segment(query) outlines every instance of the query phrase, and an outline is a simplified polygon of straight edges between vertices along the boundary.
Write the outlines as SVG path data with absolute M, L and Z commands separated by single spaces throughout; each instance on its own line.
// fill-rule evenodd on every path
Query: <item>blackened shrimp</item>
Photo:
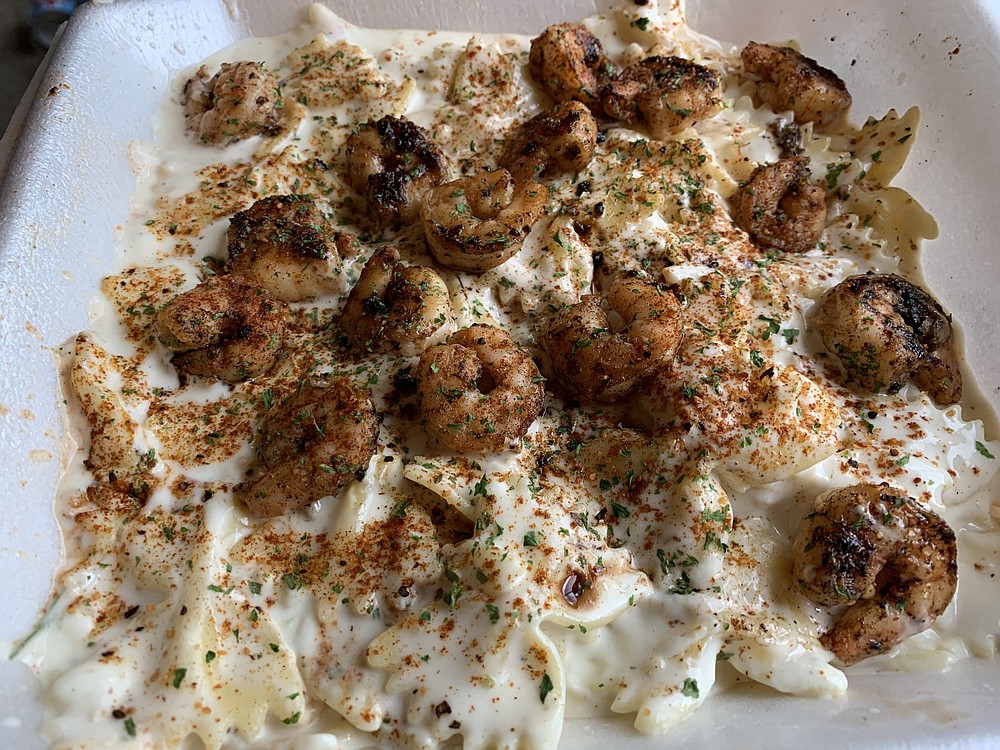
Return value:
M 379 251 L 368 261 L 347 300 L 341 318 L 341 326 L 351 344 L 368 352 L 395 351 L 405 357 L 414 356 L 454 331 L 455 324 L 447 287 L 439 275 L 429 267 L 403 264 L 396 248 L 388 247 Z
M 755 243 L 767 248 L 773 248 L 786 252 L 805 252 L 816 246 L 826 222 L 826 198 L 824 188 L 809 182 L 809 170 L 805 158 L 797 157 L 758 167 L 732 198 L 732 215 L 736 224 L 747 232 Z
M 295 302 L 319 295 L 339 291 L 341 287 L 341 257 L 357 254 L 357 239 L 353 234 L 336 231 L 309 195 L 279 195 L 259 200 L 248 209 L 231 217 L 228 233 L 228 250 L 227 269 L 251 279 L 282 301 Z
M 225 275 L 210 278 L 193 289 L 170 300 L 156 316 L 156 325 L 160 341 L 174 352 L 172 362 L 179 371 L 187 374 L 218 379 L 232 384 L 264 374 L 273 366 L 281 353 L 287 320 L 287 311 L 284 304 L 276 300 L 264 289 L 239 276 Z
M 518 252 L 524 239 L 544 212 L 548 191 L 535 182 L 516 184 L 507 169 L 497 169 L 443 184 L 427 192 L 421 211 L 421 221 L 429 249 L 437 262 L 449 268 L 479 273 L 500 265 Z
M 258 62 L 241 61 L 222 64 L 219 71 L 210 79 L 205 65 L 185 84 L 183 96 L 188 127 L 201 141 L 216 145 L 226 145 L 256 135 L 272 135 L 277 132 L 281 120 L 280 91 L 278 80 Z
M 885 485 L 864 484 L 833 490 L 819 496 L 799 528 L 793 546 L 793 575 L 802 593 L 822 606 L 849 605 L 833 626 L 820 640 L 847 665 L 876 654 L 886 652 L 904 639 L 929 627 L 950 603 L 957 586 L 956 536 L 945 521 L 901 492 Z
M 632 125 L 638 124 L 645 127 L 654 138 L 661 140 L 701 120 L 711 117 L 721 110 L 721 77 L 717 72 L 683 58 L 676 57 L 652 56 L 631 65 L 616 76 L 606 87 L 603 98 L 603 106 L 608 116 Z
M 550 26 L 531 42 L 529 57 L 529 69 L 535 82 L 558 103 L 573 99 L 578 100 L 594 111 L 599 111 L 602 82 L 613 68 L 606 58 L 600 41 L 581 24 L 560 23 Z
M 307 382 L 288 400 L 272 409 L 263 423 L 257 439 L 257 450 L 260 464 L 257 476 L 239 487 L 236 493 L 254 514 L 264 517 L 281 515 L 326 497 L 338 495 L 350 480 L 362 478 L 377 446 L 378 418 L 369 394 L 345 377 L 335 377 L 327 381 L 315 380 Z
M 418 216 L 423 194 L 426 190 L 447 178 L 446 157 L 439 147 L 432 143 L 424 130 L 407 119 L 386 116 L 377 121 L 369 121 L 348 137 L 346 143 L 346 179 L 352 187 L 366 199 L 369 216 L 378 226 L 392 226 L 414 221 Z
M 459 452 L 494 453 L 503 451 L 524 436 L 541 410 L 544 399 L 543 379 L 530 355 L 503 330 L 492 326 L 476 325 L 458 331 L 441 344 L 429 348 L 422 354 L 418 368 L 420 407 L 428 432 L 448 448 Z
M 569 101 L 556 106 L 553 110 L 541 113 L 517 128 L 509 138 L 499 163 L 508 170 L 517 181 L 525 181 L 560 172 L 579 172 L 585 169 L 593 157 L 597 142 L 598 128 L 596 120 L 587 107 L 577 101 Z
M 760 98 L 778 112 L 793 111 L 796 122 L 803 123 L 813 121 L 817 127 L 825 127 L 835 122 L 849 109 L 852 101 L 845 84 L 835 73 L 791 48 L 758 43 L 750 41 L 742 50 L 741 57 L 746 71 L 760 78 L 756 86 Z
M 825 347 L 838 357 L 849 381 L 865 391 L 895 393 L 910 379 L 939 405 L 958 403 L 962 394 L 962 381 L 950 319 L 937 301 L 922 288 L 895 274 L 866 274 L 849 277 L 826 293 L 815 308 L 812 318 L 822 337 Z
M 564 308 L 551 316 L 544 338 L 544 344 L 550 356 L 555 374 L 564 388 L 584 400 L 610 402 L 624 398 L 649 377 L 670 368 L 681 334 L 680 303 L 670 290 L 648 281 L 625 277 L 614 280 L 607 296 L 608 305 L 623 319 L 624 327 L 615 331 L 598 295 L 585 295 L 581 302 Z

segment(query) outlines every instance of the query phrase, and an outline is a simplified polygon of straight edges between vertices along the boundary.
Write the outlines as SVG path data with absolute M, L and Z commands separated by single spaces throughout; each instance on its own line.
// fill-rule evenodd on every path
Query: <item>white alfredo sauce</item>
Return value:
M 912 271 L 912 246 L 934 233 L 933 221 L 887 185 L 912 145 L 918 113 L 891 114 L 851 135 L 802 137 L 814 179 L 828 187 L 829 222 L 819 248 L 802 255 L 763 256 L 726 215 L 726 201 L 757 164 L 777 160 L 780 150 L 768 127 L 780 115 L 753 105 L 753 86 L 738 73 L 739 50 L 689 31 L 675 3 L 661 10 L 652 2 L 586 21 L 619 65 L 637 59 L 655 44 L 723 74 L 725 110 L 663 144 L 621 127 L 611 128 L 585 173 L 550 179 L 549 209 L 513 259 L 481 276 L 443 271 L 459 325 L 501 325 L 544 360 L 538 338 L 550 308 L 575 303 L 613 269 L 657 272 L 685 298 L 685 333 L 676 367 L 622 407 L 582 407 L 563 400 L 557 385 L 519 449 L 489 456 L 454 456 L 427 442 L 415 420 L 415 400 L 398 373 L 416 362 L 391 355 L 352 356 L 337 339 L 338 312 L 378 239 L 362 233 L 362 253 L 336 269 L 335 293 L 297 304 L 287 358 L 267 375 L 232 387 L 193 378 L 182 384 L 152 325 L 163 303 L 215 273 L 225 256 L 228 218 L 268 194 L 311 194 L 341 226 L 354 231 L 353 194 L 341 172 L 344 140 L 356 124 L 391 113 L 421 124 L 463 172 L 494 163 L 504 135 L 546 105 L 527 73 L 528 38 L 358 29 L 317 5 L 301 27 L 275 38 L 244 40 L 204 62 L 210 72 L 226 61 L 259 60 L 281 80 L 285 123 L 274 138 L 253 137 L 222 149 L 197 143 L 186 130 L 179 92 L 192 71 L 181 72 L 158 120 L 155 144 L 135 144 L 130 153 L 137 176 L 134 210 L 122 233 L 120 265 L 106 281 L 103 313 L 66 353 L 67 378 L 79 397 L 70 414 L 82 446 L 58 503 L 66 533 L 67 567 L 38 630 L 19 650 L 43 682 L 47 733 L 56 747 L 335 748 L 384 741 L 429 748 L 461 735 L 467 747 L 556 747 L 564 717 L 632 713 L 641 732 L 665 731 L 709 697 L 720 661 L 783 692 L 823 697 L 843 693 L 849 681 L 817 639 L 834 617 L 792 587 L 790 541 L 812 498 L 829 487 L 887 480 L 940 513 L 959 533 L 959 595 L 933 628 L 859 668 L 944 668 L 969 654 L 992 656 L 1000 599 L 989 592 L 997 564 L 996 512 L 988 499 L 1000 446 L 955 406 L 941 409 L 910 385 L 896 395 L 857 396 L 839 383 L 807 316 L 818 296 L 852 273 Z M 370 387 L 382 420 L 378 449 L 365 474 L 341 494 L 284 517 L 260 521 L 234 500 L 233 489 L 255 466 L 254 432 L 308 374 L 340 373 Z M 144 483 L 144 505 L 87 491 L 99 472 L 118 468 Z M 411 263 L 431 264 L 418 226 L 386 236 Z M 769 368 L 767 395 L 744 404 L 745 382 Z M 590 238 L 572 217 L 592 217 Z

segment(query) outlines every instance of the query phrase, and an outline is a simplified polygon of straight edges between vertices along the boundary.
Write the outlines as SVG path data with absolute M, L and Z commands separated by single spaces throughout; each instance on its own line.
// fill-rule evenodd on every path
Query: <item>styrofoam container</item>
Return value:
M 54 351 L 89 322 L 89 305 L 116 252 L 116 227 L 127 217 L 134 179 L 125 154 L 130 140 L 152 140 L 153 120 L 172 74 L 237 39 L 282 32 L 299 21 L 309 0 L 119 0 L 85 5 L 74 15 L 39 77 L 30 111 L 22 108 L 0 146 L 0 445 L 0 613 L 0 643 L 28 633 L 48 595 L 61 550 L 52 502 L 61 468 L 72 447 L 63 434 Z M 1000 0 L 954 0 L 947 2 L 888 0 L 838 0 L 825 3 L 796 0 L 689 0 L 689 18 L 694 29 L 735 42 L 796 39 L 809 54 L 840 73 L 854 96 L 854 119 L 918 104 L 924 113 L 916 146 L 897 183 L 910 191 L 939 220 L 941 238 L 924 246 L 923 265 L 928 285 L 964 328 L 968 366 L 993 412 L 1000 408 L 1000 337 L 996 332 L 1000 278 L 1000 212 L 996 207 L 996 184 L 1000 169 L 996 77 L 1000 43 Z M 839 700 L 794 699 L 745 682 L 726 687 L 685 723 L 664 737 L 638 737 L 627 719 L 568 722 L 563 747 L 673 748 L 706 745 L 752 747 L 992 748 L 1000 746 L 1000 721 L 997 717 L 1000 661 L 969 660 L 947 674 L 852 675 L 850 694 Z M 349 20 L 373 27 L 465 29 L 533 33 L 552 22 L 586 16 L 610 6 L 609 0 L 506 0 L 502 3 L 330 0 L 331 7 Z M 45 747 L 34 733 L 38 715 L 30 671 L 0 654 L 0 749 Z M 982 408 L 965 416 L 989 417 Z

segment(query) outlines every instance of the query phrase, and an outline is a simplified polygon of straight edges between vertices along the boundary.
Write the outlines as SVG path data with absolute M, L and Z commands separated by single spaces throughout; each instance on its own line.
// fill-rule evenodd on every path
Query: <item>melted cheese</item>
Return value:
M 819 249 L 801 256 L 764 257 L 728 219 L 725 201 L 756 166 L 779 156 L 768 126 L 781 114 L 754 107 L 749 86 L 734 73 L 739 51 L 688 30 L 676 6 L 660 12 L 652 2 L 586 21 L 612 58 L 626 63 L 650 48 L 687 57 L 724 74 L 726 106 L 722 113 L 662 144 L 614 127 L 583 174 L 553 180 L 550 209 L 512 260 L 479 276 L 443 272 L 459 326 L 488 322 L 534 346 L 548 307 L 573 303 L 599 283 L 602 270 L 660 270 L 687 301 L 680 363 L 626 408 L 576 407 L 552 395 L 517 452 L 471 457 L 442 454 L 412 423 L 413 401 L 393 380 L 411 362 L 387 355 L 349 359 L 329 334 L 371 248 L 335 269 L 334 292 L 294 306 L 297 326 L 285 361 L 265 377 L 236 385 L 179 380 L 151 326 L 158 307 L 211 273 L 224 254 L 228 217 L 268 194 L 310 193 L 343 225 L 350 225 L 352 194 L 339 167 L 344 140 L 356 123 L 393 113 L 422 124 L 457 165 L 490 163 L 504 134 L 544 106 L 526 68 L 527 38 L 362 30 L 316 6 L 303 26 L 277 38 L 241 42 L 205 62 L 260 59 L 281 78 L 286 127 L 273 139 L 255 137 L 220 150 L 193 142 L 176 98 L 164 103 L 154 144 L 137 144 L 130 150 L 137 177 L 134 214 L 123 228 L 120 264 L 104 284 L 104 310 L 67 355 L 82 448 L 59 502 L 66 524 L 67 566 L 41 628 L 20 650 L 43 683 L 47 734 L 56 747 L 194 747 L 333 748 L 386 740 L 427 748 L 461 735 L 468 747 L 556 747 L 564 717 L 630 713 L 639 732 L 664 732 L 710 697 L 720 661 L 783 692 L 814 696 L 841 695 L 848 682 L 817 639 L 832 617 L 796 592 L 790 582 L 790 539 L 810 499 L 827 487 L 887 480 L 940 511 L 960 533 L 960 594 L 936 626 L 862 668 L 943 667 L 968 653 L 991 654 L 1000 607 L 984 588 L 996 566 L 996 512 L 985 498 L 1000 447 L 955 407 L 939 409 L 917 390 L 860 398 L 835 381 L 814 354 L 823 350 L 807 316 L 821 293 L 854 272 L 912 270 L 910 247 L 934 233 L 934 224 L 902 190 L 888 186 L 913 142 L 893 135 L 915 131 L 918 113 L 890 114 L 849 138 L 803 135 L 813 177 L 831 188 L 830 218 Z M 261 522 L 233 501 L 233 488 L 254 466 L 253 432 L 309 372 L 336 372 L 369 386 L 383 419 L 378 450 L 361 481 L 297 514 Z M 145 504 L 85 488 L 112 475 L 152 489 Z M 390 237 L 413 262 L 430 263 L 418 228 Z M 586 240 L 562 205 L 598 218 Z M 178 74 L 175 95 L 191 73 Z

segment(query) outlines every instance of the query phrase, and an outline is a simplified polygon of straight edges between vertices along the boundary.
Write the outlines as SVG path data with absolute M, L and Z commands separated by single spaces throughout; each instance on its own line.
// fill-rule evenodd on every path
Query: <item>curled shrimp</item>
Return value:
M 544 212 L 547 190 L 537 183 L 529 182 L 516 185 L 508 170 L 498 169 L 459 179 L 433 188 L 426 194 L 421 212 L 421 221 L 429 249 L 437 262 L 449 268 L 479 273 L 500 265 L 518 252 L 524 239 Z
M 179 371 L 191 375 L 216 378 L 231 384 L 262 375 L 272 367 L 280 355 L 287 322 L 287 311 L 284 304 L 276 300 L 264 289 L 238 276 L 226 275 L 210 278 L 193 289 L 171 299 L 156 316 L 156 325 L 160 341 L 174 352 L 172 362 Z
M 655 139 L 662 140 L 696 122 L 712 116 L 721 110 L 721 77 L 717 72 L 680 57 L 652 56 L 631 65 L 616 76 L 606 87 L 603 97 L 603 106 L 607 115 L 629 124 L 644 125 Z
M 756 87 L 760 98 L 778 112 L 792 111 L 796 122 L 802 123 L 813 121 L 817 127 L 824 127 L 833 123 L 848 111 L 852 100 L 844 82 L 835 73 L 791 48 L 758 43 L 750 41 L 742 50 L 741 57 L 745 68 L 749 73 L 761 77 Z
M 260 463 L 258 476 L 237 488 L 237 494 L 253 513 L 262 517 L 278 516 L 328 496 L 337 496 L 351 479 L 362 479 L 377 446 L 378 426 L 377 415 L 368 393 L 343 377 L 335 377 L 325 381 L 315 380 L 307 382 L 289 399 L 269 412 L 257 438 L 257 450 Z
M 560 23 L 550 26 L 530 42 L 529 69 L 535 82 L 558 103 L 573 99 L 578 100 L 592 110 L 600 112 L 600 93 L 603 80 L 611 69 L 599 40 L 581 24 Z
M 830 630 L 820 640 L 847 665 L 879 653 L 884 653 L 904 639 L 929 627 L 951 601 L 957 586 L 956 536 L 945 521 L 900 491 L 885 485 L 864 484 L 833 490 L 819 496 L 799 528 L 793 544 L 793 575 L 801 591 L 815 603 L 828 606 L 849 605 Z
M 556 106 L 553 110 L 539 114 L 519 127 L 509 139 L 500 160 L 501 165 L 508 169 L 517 181 L 525 181 L 556 172 L 579 172 L 585 169 L 593 157 L 597 142 L 598 128 L 596 120 L 587 107 L 577 101 L 569 101 Z
M 849 380 L 865 391 L 895 393 L 910 379 L 939 405 L 958 403 L 962 394 L 962 383 L 950 318 L 935 299 L 922 288 L 895 274 L 864 274 L 850 277 L 826 292 L 817 305 L 812 317 L 826 348 L 838 357 Z
M 418 367 L 418 390 L 422 415 L 426 422 L 428 432 L 449 448 L 459 452 L 496 453 L 504 450 L 525 435 L 542 408 L 544 399 L 543 379 L 530 355 L 503 330 L 492 326 L 476 325 L 456 332 L 441 344 L 428 348 L 421 356 Z
M 626 397 L 648 378 L 670 367 L 681 336 L 680 303 L 672 292 L 656 284 L 636 278 L 619 277 L 612 284 L 607 296 L 608 305 L 624 320 L 624 327 L 615 332 L 597 294 L 584 296 L 580 303 L 563 308 L 551 317 L 543 339 L 550 357 L 555 375 L 566 389 L 584 400 L 610 402 Z
M 277 299 L 287 302 L 295 302 L 338 290 L 341 285 L 340 276 L 341 256 L 356 254 L 357 238 L 349 233 L 336 231 L 308 195 L 278 195 L 257 201 L 249 209 L 237 213 L 231 218 L 228 233 L 228 250 L 227 269 L 252 280 L 267 290 Z
M 207 68 L 203 65 L 185 85 L 183 95 L 188 128 L 202 141 L 216 145 L 226 145 L 256 135 L 272 135 L 277 132 L 281 119 L 279 82 L 261 63 L 245 61 L 222 64 L 219 71 L 209 79 Z
M 732 215 L 736 224 L 747 232 L 757 244 L 787 252 L 804 252 L 814 248 L 826 224 L 826 198 L 824 190 L 819 186 L 808 182 L 809 172 L 805 158 L 797 157 L 758 167 L 732 198 Z
M 346 178 L 350 185 L 366 199 L 369 216 L 380 226 L 391 226 L 414 221 L 418 216 L 423 193 L 447 177 L 446 157 L 439 147 L 432 142 L 424 130 L 406 118 L 398 118 L 386 115 L 377 121 L 369 121 L 348 137 L 346 143 Z
M 341 317 L 341 325 L 351 344 L 370 352 L 394 350 L 405 357 L 415 356 L 453 331 L 455 324 L 447 287 L 439 275 L 429 267 L 403 264 L 396 249 L 388 246 L 371 257 L 349 295 Z

